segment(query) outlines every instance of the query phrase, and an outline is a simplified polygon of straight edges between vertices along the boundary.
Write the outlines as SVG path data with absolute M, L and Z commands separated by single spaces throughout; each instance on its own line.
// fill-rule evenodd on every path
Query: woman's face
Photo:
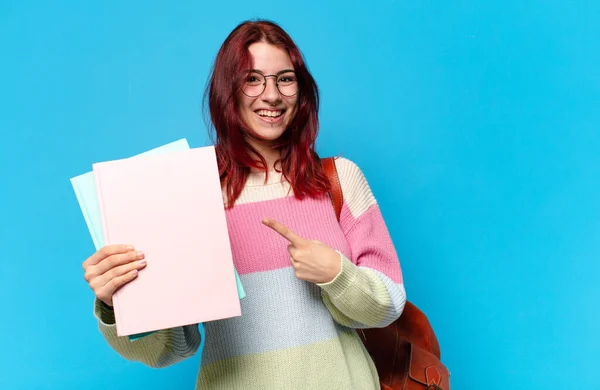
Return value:
M 259 143 L 268 143 L 277 140 L 283 133 L 296 114 L 298 99 L 298 93 L 288 97 L 298 88 L 294 73 L 293 65 L 287 52 L 275 46 L 262 42 L 258 42 L 249 46 L 249 50 L 253 63 L 253 71 L 246 80 L 243 90 L 239 96 L 239 105 L 241 117 L 244 122 L 252 131 L 254 136 Z M 279 79 L 279 90 L 275 81 Z M 264 77 L 262 76 L 277 75 L 277 77 Z M 262 91 L 263 82 L 267 83 Z

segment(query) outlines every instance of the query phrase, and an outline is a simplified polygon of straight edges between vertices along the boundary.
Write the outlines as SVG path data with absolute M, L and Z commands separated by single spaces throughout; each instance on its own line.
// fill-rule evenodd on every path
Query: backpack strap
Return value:
M 343 202 L 343 195 L 335 162 L 335 158 L 331 157 L 321 159 L 324 171 L 331 185 L 331 189 L 329 193 L 335 212 L 337 220 L 340 220 L 341 211 Z

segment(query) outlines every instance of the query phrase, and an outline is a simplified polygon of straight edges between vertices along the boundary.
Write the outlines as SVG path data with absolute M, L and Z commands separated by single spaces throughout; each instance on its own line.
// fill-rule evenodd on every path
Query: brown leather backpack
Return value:
M 402 314 L 399 319 L 388 326 L 383 328 L 358 329 L 357 331 L 367 350 L 373 359 L 378 372 L 382 390 L 450 390 L 450 374 L 448 370 L 440 361 L 440 347 L 435 334 L 425 314 L 411 303 L 407 301 Z M 335 164 L 334 158 L 325 158 L 321 160 L 326 174 L 332 185 L 330 196 L 339 222 L 343 200 L 343 196 Z

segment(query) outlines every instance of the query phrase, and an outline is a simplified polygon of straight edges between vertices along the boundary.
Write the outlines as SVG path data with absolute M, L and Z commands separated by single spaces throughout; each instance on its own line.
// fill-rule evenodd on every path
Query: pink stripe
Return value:
M 402 283 L 403 279 L 397 254 L 394 246 L 380 211 L 379 207 L 376 203 L 370 207 L 357 218 L 353 217 L 347 205 L 344 203 L 341 214 L 340 223 L 351 245 L 352 253 L 356 256 L 351 260 L 359 266 L 372 268 L 384 274 L 397 284 Z
M 263 217 L 273 218 L 286 226 L 303 238 L 318 240 L 343 253 L 346 257 L 351 258 L 352 253 L 336 218 L 329 198 L 325 196 L 315 199 L 307 198 L 301 201 L 292 196 L 271 200 L 237 205 L 226 212 L 231 244 L 235 266 L 240 275 L 283 268 L 290 267 L 290 258 L 287 248 L 289 242 L 272 230 L 261 223 Z

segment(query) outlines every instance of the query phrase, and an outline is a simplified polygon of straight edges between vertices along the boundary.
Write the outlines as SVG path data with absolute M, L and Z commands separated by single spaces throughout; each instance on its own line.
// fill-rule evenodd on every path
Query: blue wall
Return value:
M 169 369 L 155 370 L 119 358 L 101 338 L 92 315 L 92 293 L 83 280 L 81 262 L 94 250 L 68 178 L 89 170 L 92 162 L 125 157 L 186 136 L 193 147 L 208 143 L 200 107 L 202 91 L 215 53 L 231 29 L 242 20 L 259 16 L 273 19 L 286 28 L 300 46 L 320 86 L 323 98 L 319 150 L 323 155 L 342 153 L 361 165 L 379 201 L 401 258 L 409 298 L 428 314 L 441 342 L 444 362 L 451 368 L 454 389 L 500 389 L 597 388 L 598 357 L 600 216 L 600 49 L 600 3 L 591 1 L 404 2 L 388 0 L 373 3 L 304 1 L 301 6 L 290 3 L 215 2 L 212 6 L 186 0 L 174 6 L 153 1 L 51 2 L 4 0 L 0 3 L 0 290 L 2 297 L 0 389 L 192 389 L 198 363 L 197 357 Z

